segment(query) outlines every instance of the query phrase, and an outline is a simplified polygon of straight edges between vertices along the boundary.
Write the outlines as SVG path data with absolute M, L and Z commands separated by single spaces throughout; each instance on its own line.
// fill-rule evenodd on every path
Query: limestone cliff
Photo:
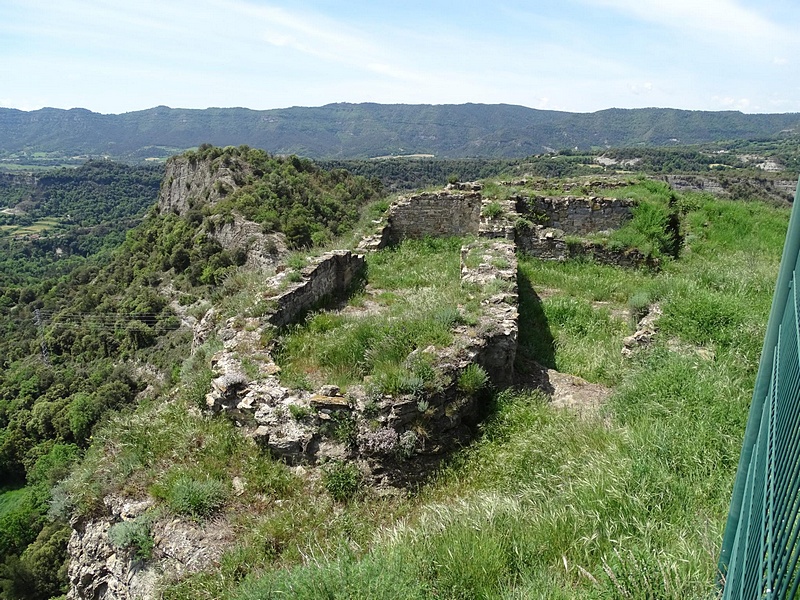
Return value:
M 72 523 L 73 531 L 68 548 L 71 559 L 68 572 L 70 584 L 67 600 L 147 600 L 159 598 L 157 584 L 167 578 L 181 576 L 207 568 L 219 560 L 223 551 L 231 543 L 232 528 L 222 519 L 202 523 L 166 516 L 155 516 L 150 526 L 153 532 L 153 545 L 146 560 L 137 555 L 135 548 L 122 546 L 113 542 L 109 532 L 116 526 L 132 523 L 146 515 L 152 508 L 152 500 L 137 501 L 110 495 L 104 499 L 105 515 L 89 520 L 80 519 Z
M 213 206 L 237 190 L 254 176 L 252 167 L 239 156 L 225 155 L 221 158 L 199 158 L 191 153 L 170 158 L 167 162 L 165 173 L 158 199 L 158 211 L 162 214 L 172 213 L 185 217 L 192 209 L 201 210 L 204 206 L 207 213 L 213 213 Z M 262 268 L 274 266 L 287 250 L 286 238 L 281 232 L 265 233 L 261 225 L 248 220 L 235 211 L 226 218 L 212 214 L 210 220 L 214 225 L 211 235 L 224 249 L 234 252 L 240 249 L 244 250 L 247 256 L 245 267 L 250 268 Z
M 226 156 L 224 162 L 209 158 L 200 158 L 191 154 L 171 157 L 167 162 L 165 173 L 158 199 L 158 208 L 161 213 L 173 212 L 184 217 L 191 208 L 199 208 L 205 204 L 213 204 L 240 187 L 252 173 L 250 166 L 241 158 L 234 156 Z

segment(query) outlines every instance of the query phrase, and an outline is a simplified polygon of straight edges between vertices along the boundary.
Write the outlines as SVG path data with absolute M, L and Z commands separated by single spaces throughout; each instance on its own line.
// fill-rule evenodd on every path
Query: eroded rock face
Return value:
M 251 166 L 239 157 L 228 155 L 214 159 L 200 159 L 182 154 L 168 160 L 158 199 L 158 211 L 163 214 L 173 213 L 184 217 L 193 209 L 198 209 L 204 205 L 215 204 L 242 186 L 252 174 Z M 235 212 L 224 219 L 221 214 L 210 218 L 213 228 L 210 235 L 229 251 L 243 250 L 246 254 L 245 267 L 255 269 L 274 267 L 287 250 L 286 237 L 281 233 L 264 233 L 260 224 L 245 219 Z
M 90 520 L 78 520 L 73 523 L 73 532 L 68 545 L 70 560 L 68 575 L 70 582 L 69 600 L 154 600 L 159 597 L 157 585 L 166 578 L 175 577 L 202 570 L 218 562 L 224 549 L 230 545 L 233 537 L 232 529 L 224 519 L 199 523 L 167 516 L 156 518 L 151 526 L 153 546 L 151 558 L 145 561 L 136 556 L 136 548 L 120 548 L 112 542 L 108 532 L 117 524 L 140 519 L 152 506 L 152 500 L 139 500 L 110 496 L 104 499 L 106 515 Z
M 237 157 L 231 157 L 224 163 L 208 159 L 198 159 L 183 155 L 170 158 L 166 164 L 165 173 L 158 199 L 158 209 L 163 214 L 171 212 L 184 217 L 191 209 L 207 203 L 214 203 L 240 187 L 251 170 L 248 164 Z
M 797 182 L 791 179 L 775 179 L 766 176 L 762 178 L 729 176 L 723 178 L 699 175 L 667 175 L 662 179 L 675 190 L 684 192 L 689 191 L 710 193 L 717 196 L 729 198 L 740 198 L 759 197 L 767 199 L 779 205 L 784 205 L 793 201 Z M 760 168 L 766 167 L 768 163 L 755 164 Z
M 218 218 L 212 237 L 221 244 L 224 248 L 233 250 L 242 249 L 246 254 L 246 261 L 242 266 L 247 269 L 262 270 L 275 267 L 288 251 L 286 236 L 281 232 L 264 233 L 261 224 L 246 220 L 234 212 L 232 220 L 226 221 Z

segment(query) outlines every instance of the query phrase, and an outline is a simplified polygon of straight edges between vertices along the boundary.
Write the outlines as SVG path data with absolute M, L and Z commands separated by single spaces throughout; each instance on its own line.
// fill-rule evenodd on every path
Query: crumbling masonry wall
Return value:
M 601 197 L 578 197 L 574 196 L 554 197 L 533 196 L 518 198 L 517 209 L 523 216 L 527 216 L 535 223 L 563 231 L 566 234 L 585 235 L 605 230 L 619 229 L 632 215 L 631 211 L 635 204 L 633 200 Z
M 324 254 L 301 271 L 301 281 L 289 287 L 278 295 L 272 296 L 269 300 L 275 304 L 274 310 L 268 317 L 269 323 L 276 327 L 283 327 L 295 321 L 301 315 L 328 298 L 343 294 L 349 289 L 353 281 L 363 273 L 365 265 L 365 256 L 345 250 L 339 250 Z M 287 276 L 286 271 L 277 277 L 276 284 L 280 285 Z
M 388 224 L 390 243 L 396 243 L 405 238 L 412 238 L 478 235 L 480 226 L 482 197 L 478 191 L 463 191 L 450 188 L 443 191 L 419 194 L 399 199 L 391 208 Z

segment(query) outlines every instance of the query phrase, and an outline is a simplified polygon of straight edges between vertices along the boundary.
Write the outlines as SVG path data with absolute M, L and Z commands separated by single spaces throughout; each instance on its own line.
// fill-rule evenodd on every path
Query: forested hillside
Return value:
M 222 146 L 246 144 L 280 154 L 332 159 L 369 158 L 390 155 L 428 154 L 443 158 L 490 157 L 498 158 L 523 157 L 552 150 L 601 148 L 619 146 L 691 144 L 723 140 L 767 138 L 797 133 L 800 117 L 796 114 L 752 114 L 664 109 L 610 109 L 587 114 L 539 110 L 509 105 L 413 105 L 333 104 L 320 107 L 298 107 L 261 111 L 242 108 L 174 109 L 163 106 L 119 115 L 103 115 L 83 109 L 64 110 L 48 108 L 29 112 L 0 108 L 0 158 L 10 163 L 33 157 L 48 161 L 80 155 L 105 155 L 132 160 L 169 156 L 179 149 L 194 147 L 206 142 Z
M 139 222 L 148 208 L 155 202 L 163 171 L 161 166 L 135 167 L 109 161 L 92 161 L 76 169 L 63 169 L 48 171 L 38 177 L 27 175 L 7 175 L 0 180 L 0 286 L 8 294 L 14 287 L 38 283 L 41 279 L 67 273 L 93 255 L 117 245 L 124 239 L 125 232 Z
M 352 228 L 364 203 L 379 196 L 379 187 L 343 171 L 324 171 L 305 159 L 277 158 L 251 148 L 214 148 L 206 146 L 184 158 L 211 171 L 234 161 L 243 177 L 240 188 L 214 205 L 198 200 L 186 214 L 161 213 L 155 205 L 162 169 L 128 167 L 103 161 L 90 163 L 77 170 L 57 170 L 33 179 L 6 181 L 4 203 L 21 210 L 7 216 L 0 293 L 0 498 L 0 598 L 50 598 L 65 590 L 66 541 L 70 533 L 64 499 L 52 496 L 51 490 L 90 444 L 93 427 L 110 411 L 120 411 L 171 387 L 180 377 L 182 359 L 186 358 L 193 334 L 182 325 L 174 306 L 206 306 L 232 292 L 222 284 L 247 259 L 246 252 L 224 248 L 212 235 L 219 224 L 247 217 L 287 238 L 287 245 L 301 247 L 327 240 Z M 36 232 L 20 233 L 21 229 L 44 219 L 51 219 Z

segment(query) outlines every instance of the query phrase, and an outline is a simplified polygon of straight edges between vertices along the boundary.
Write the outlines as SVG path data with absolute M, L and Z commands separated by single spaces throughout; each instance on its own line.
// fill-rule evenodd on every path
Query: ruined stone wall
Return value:
M 399 199 L 391 208 L 389 219 L 390 241 L 394 243 L 404 238 L 412 238 L 477 235 L 479 231 L 482 198 L 480 192 L 453 190 L 449 189 L 439 192 L 424 193 Z
M 572 258 L 587 257 L 599 263 L 628 268 L 637 268 L 641 267 L 658 268 L 659 260 L 648 256 L 633 248 L 618 249 L 608 247 L 601 243 L 587 240 L 568 241 L 557 232 L 537 227 L 531 229 L 517 230 L 517 242 L 519 250 L 531 256 L 542 259 L 563 261 Z
M 469 441 L 475 434 L 475 426 L 488 409 L 489 388 L 463 389 L 460 376 L 475 363 L 483 367 L 492 385 L 499 388 L 513 384 L 513 368 L 517 346 L 517 265 L 514 241 L 482 238 L 462 248 L 462 285 L 475 287 L 475 293 L 483 296 L 483 315 L 477 324 L 456 326 L 453 331 L 454 341 L 450 346 L 421 348 L 413 351 L 407 360 L 425 360 L 437 370 L 441 387 L 421 394 L 378 395 L 365 389 L 369 386 L 351 386 L 343 396 L 334 385 L 325 385 L 315 394 L 283 387 L 276 376 L 279 369 L 266 354 L 258 376 L 251 380 L 239 363 L 240 348 L 251 348 L 261 333 L 255 322 L 250 323 L 229 319 L 217 333 L 225 348 L 211 359 L 216 375 L 206 401 L 210 410 L 224 412 L 249 429 L 257 442 L 289 464 L 316 464 L 329 460 L 350 460 L 360 465 L 365 474 L 376 483 L 403 485 L 424 478 L 435 464 L 454 449 Z M 309 278 L 330 286 L 336 277 L 345 285 L 347 276 L 337 271 L 335 258 L 346 259 L 346 253 L 331 253 L 307 269 Z M 303 299 L 317 296 L 301 285 L 281 295 L 287 307 L 285 318 L 299 310 Z M 340 430 L 343 426 L 349 433 L 344 440 Z
M 484 315 L 477 334 L 464 343 L 465 351 L 471 360 L 485 369 L 493 385 L 501 389 L 513 385 L 514 364 L 517 350 L 518 322 L 517 247 L 515 241 L 496 239 L 483 239 L 461 248 L 461 275 L 462 285 L 473 285 L 480 289 L 494 291 L 482 302 Z
M 518 212 L 539 224 L 561 230 L 567 234 L 584 235 L 600 231 L 618 229 L 631 217 L 631 210 L 635 204 L 633 200 L 598 197 L 578 197 L 574 196 L 554 197 L 533 196 L 519 198 L 517 204 Z
M 267 318 L 274 327 L 283 327 L 293 322 L 301 315 L 327 298 L 344 293 L 363 270 L 365 265 L 364 256 L 344 250 L 340 250 L 324 254 L 302 270 L 302 280 L 279 294 L 269 299 L 276 304 L 274 311 Z M 287 276 L 284 272 L 278 279 L 278 283 Z

